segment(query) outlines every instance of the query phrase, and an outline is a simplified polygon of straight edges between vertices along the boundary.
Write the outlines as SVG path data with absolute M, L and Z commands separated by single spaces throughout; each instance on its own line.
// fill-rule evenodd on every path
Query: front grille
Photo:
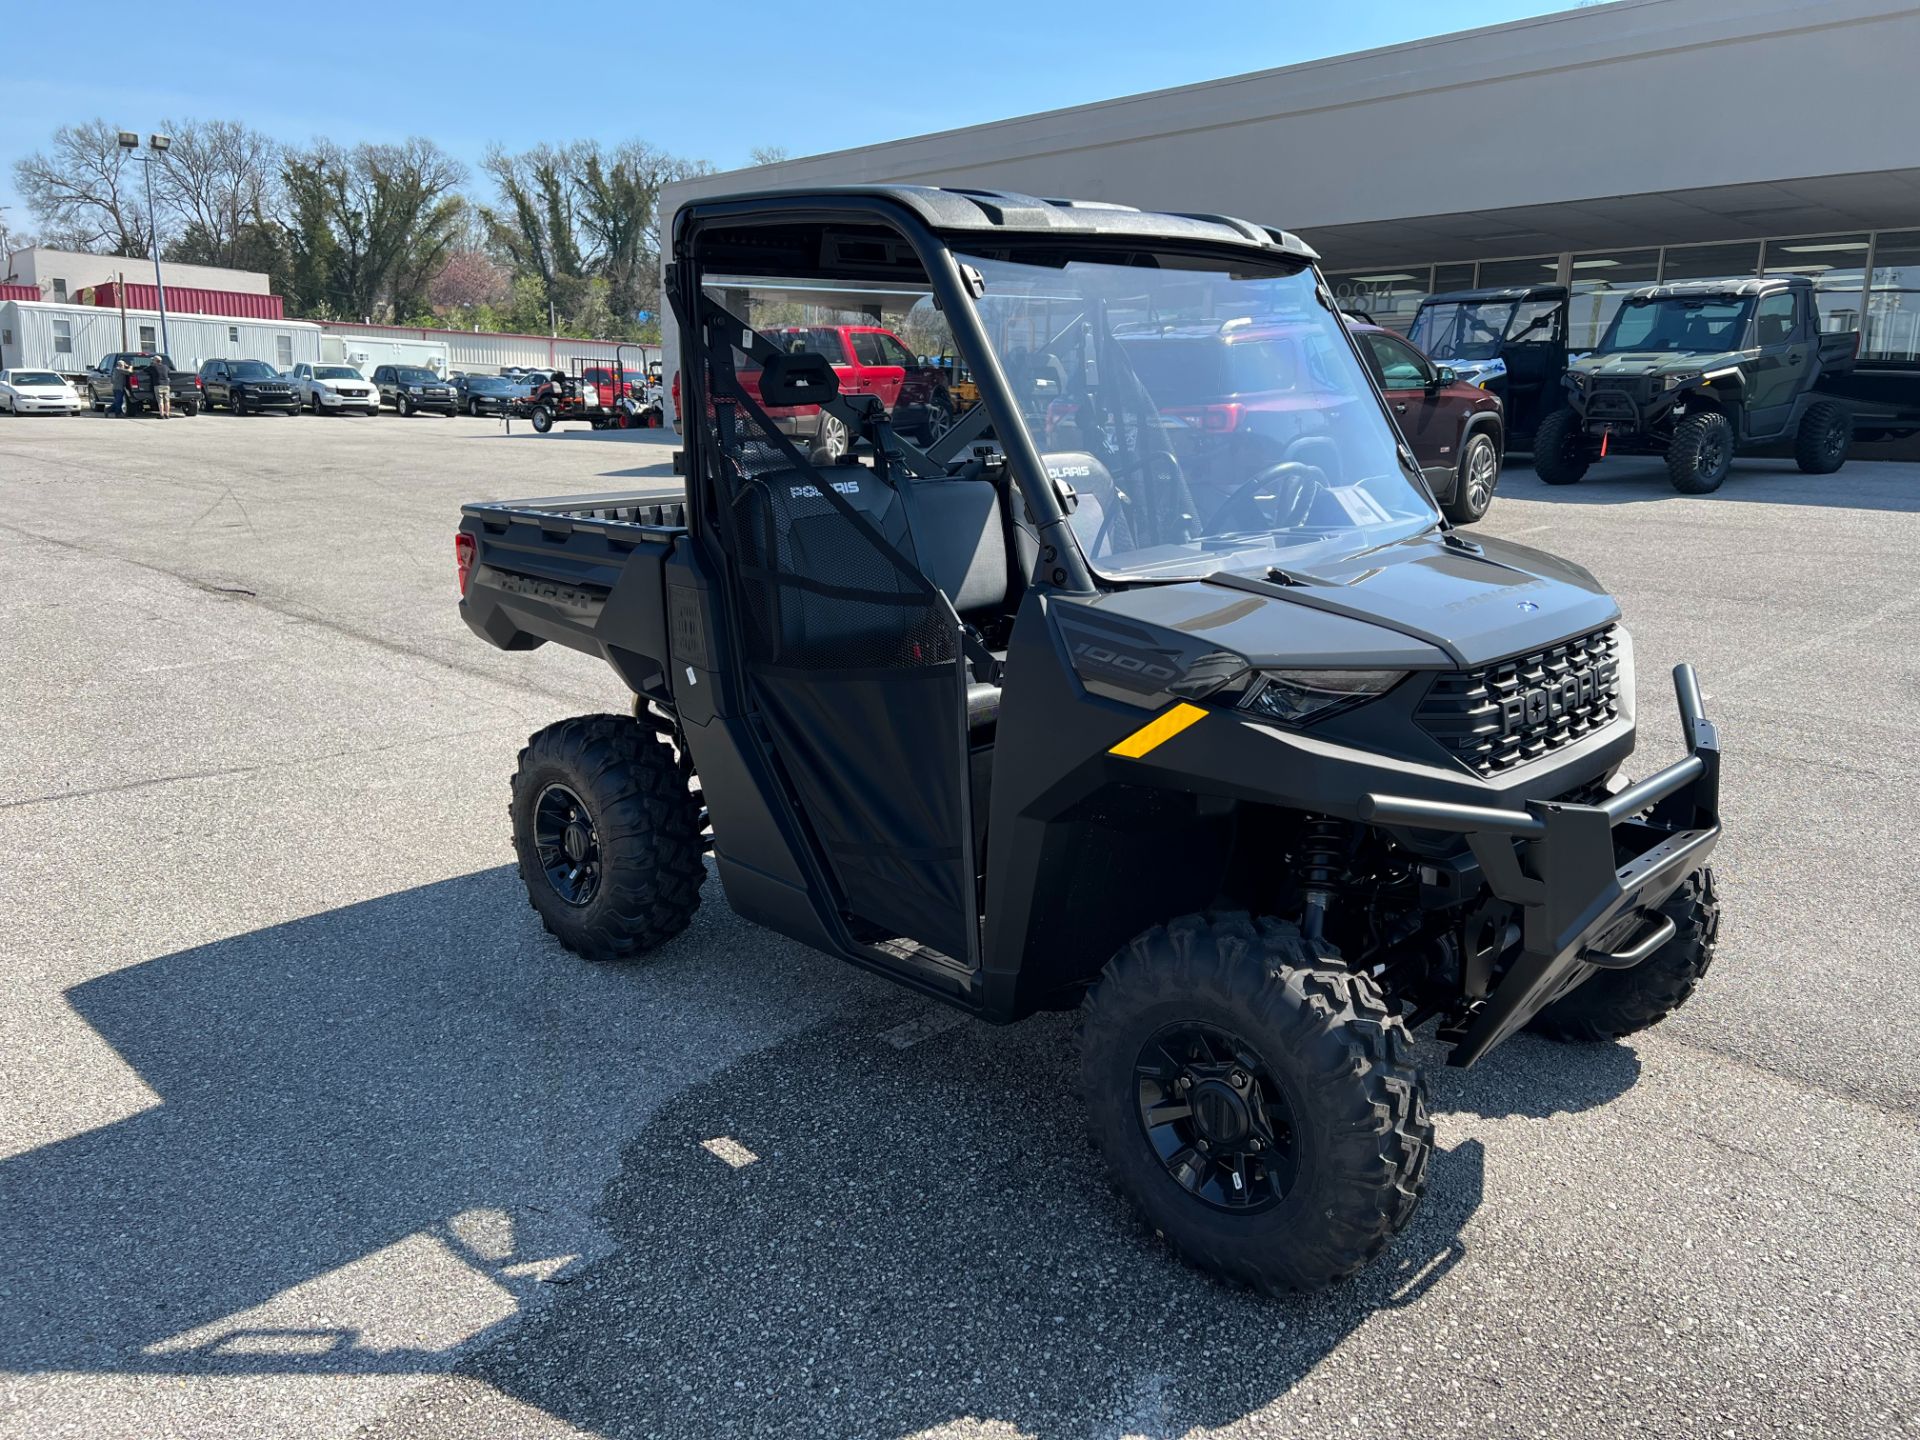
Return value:
M 1432 737 L 1482 777 L 1507 772 L 1556 751 L 1612 722 L 1619 715 L 1619 644 L 1616 627 L 1611 626 L 1534 653 L 1495 662 L 1471 671 L 1436 674 L 1415 716 Z

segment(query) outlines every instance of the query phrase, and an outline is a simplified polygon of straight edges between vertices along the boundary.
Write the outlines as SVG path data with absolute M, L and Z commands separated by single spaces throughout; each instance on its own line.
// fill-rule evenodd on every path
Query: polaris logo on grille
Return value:
M 1612 657 L 1606 657 L 1585 668 L 1573 671 L 1547 684 L 1515 692 L 1501 699 L 1502 732 L 1505 736 L 1535 730 L 1597 705 L 1615 694 L 1619 663 Z

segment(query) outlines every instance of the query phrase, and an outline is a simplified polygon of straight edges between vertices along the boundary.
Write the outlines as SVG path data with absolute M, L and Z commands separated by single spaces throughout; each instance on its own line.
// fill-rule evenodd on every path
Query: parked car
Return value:
M 390 404 L 398 415 L 405 416 L 424 410 L 450 416 L 456 412 L 457 400 L 454 385 L 424 367 L 401 365 L 383 365 L 376 368 L 372 379 L 378 395 L 376 407 Z
M 1449 365 L 1437 364 L 1406 339 L 1379 326 L 1352 326 L 1367 361 L 1445 514 L 1457 525 L 1481 520 L 1491 505 L 1503 459 L 1506 440 L 1504 405 L 1495 393 L 1460 377 Z
M 263 361 L 217 359 L 204 362 L 198 375 L 208 409 L 224 406 L 237 415 L 270 411 L 292 414 L 299 409 L 299 398 L 293 384 Z
M 373 385 L 354 367 L 342 364 L 318 364 L 300 363 L 286 373 L 300 404 L 315 414 L 358 411 L 367 415 L 374 415 L 379 407 L 379 396 Z
M 196 372 L 180 370 L 168 356 L 150 351 L 135 352 L 110 352 L 87 371 L 84 378 L 92 408 L 96 411 L 104 411 L 113 399 L 115 364 L 123 359 L 132 369 L 127 383 L 126 413 L 132 415 L 152 406 L 151 364 L 158 357 L 168 372 L 174 412 L 187 415 L 196 414 L 203 402 L 203 384 Z
M 52 371 L 25 369 L 0 370 L 0 413 L 15 414 L 41 413 L 71 415 L 79 413 L 82 404 L 78 392 L 62 377 Z
M 1803 275 L 1776 275 L 1758 279 L 1690 281 L 1647 287 L 1630 292 L 1592 351 L 1571 361 L 1563 381 L 1566 405 L 1543 419 L 1533 449 L 1535 471 L 1546 484 L 1575 484 L 1593 463 L 1611 453 L 1663 455 L 1673 487 L 1684 494 L 1707 494 L 1721 486 L 1735 454 L 1763 444 L 1787 444 L 1804 474 L 1830 474 L 1843 467 L 1852 438 L 1853 408 L 1826 388 L 1832 379 L 1854 369 L 1858 332 L 1822 332 L 1813 282 Z
M 921 362 L 891 331 L 877 325 L 824 325 L 773 327 L 764 332 L 771 342 L 790 350 L 822 354 L 837 373 L 841 395 L 877 394 L 899 430 L 929 442 L 952 425 L 957 410 L 941 368 Z M 770 407 L 767 413 L 784 434 L 836 455 L 846 451 L 848 439 L 845 423 L 816 406 Z M 748 360 L 739 367 L 740 382 L 749 395 L 758 398 L 759 367 Z
M 488 376 L 460 374 L 452 378 L 459 409 L 472 416 L 503 413 L 516 401 L 528 393 L 527 387 L 505 376 Z

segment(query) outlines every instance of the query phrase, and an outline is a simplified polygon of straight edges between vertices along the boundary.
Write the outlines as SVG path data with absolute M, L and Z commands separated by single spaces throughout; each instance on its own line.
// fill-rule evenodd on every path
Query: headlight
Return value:
M 1255 715 L 1295 724 L 1355 707 L 1383 694 L 1404 678 L 1406 672 L 1389 670 L 1280 670 L 1262 672 L 1239 706 Z
M 1688 373 L 1664 376 L 1663 388 L 1668 391 L 1685 384 L 1690 384 L 1700 378 L 1700 372 L 1692 372 Z
M 1584 390 L 1590 382 L 1590 376 L 1582 372 L 1569 370 L 1566 374 L 1566 382 L 1576 390 Z

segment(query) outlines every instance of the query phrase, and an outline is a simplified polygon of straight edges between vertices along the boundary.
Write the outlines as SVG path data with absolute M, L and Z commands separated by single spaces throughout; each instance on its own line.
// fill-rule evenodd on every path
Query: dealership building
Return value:
M 1344 304 L 1404 330 L 1425 295 L 1470 287 L 1560 281 L 1575 291 L 1571 344 L 1590 343 L 1629 289 L 1657 281 L 1803 272 L 1816 280 L 1825 328 L 1861 332 L 1860 357 L 1893 367 L 1920 360 L 1920 91 L 1920 7 L 1867 0 L 1616 0 L 1600 5 L 1370 51 L 681 182 L 665 192 L 663 209 L 734 189 L 886 182 L 985 188 L 1122 203 L 1155 210 L 1231 214 L 1294 231 L 1315 246 Z

